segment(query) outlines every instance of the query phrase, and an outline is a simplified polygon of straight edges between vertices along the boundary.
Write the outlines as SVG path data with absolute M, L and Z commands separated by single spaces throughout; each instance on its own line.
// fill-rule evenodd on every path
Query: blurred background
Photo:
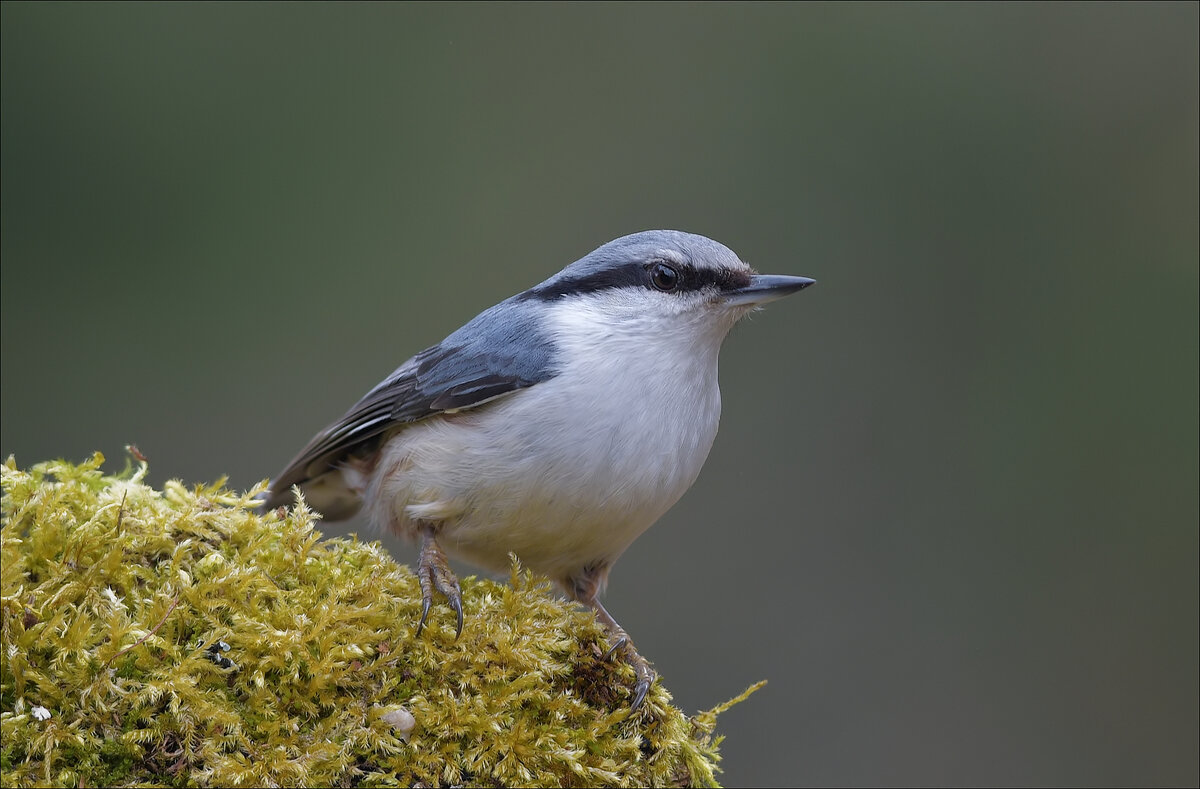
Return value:
M 711 707 L 765 677 L 771 684 L 720 720 L 728 785 L 925 784 L 1196 785 L 1198 776 L 1198 63 L 1196 3 L 1118 5 L 483 5 L 5 4 L 1 8 L 2 451 L 24 465 L 103 450 L 115 472 L 132 442 L 150 458 L 153 482 L 228 479 L 243 488 L 268 476 L 387 373 L 476 314 L 620 234 L 667 226 L 713 236 L 764 272 L 812 275 L 821 284 L 742 323 L 724 346 L 722 428 L 698 485 L 617 563 L 606 600 L 686 711 Z M 359 521 L 325 533 L 369 532 Z M 416 553 L 388 541 L 404 562 Z

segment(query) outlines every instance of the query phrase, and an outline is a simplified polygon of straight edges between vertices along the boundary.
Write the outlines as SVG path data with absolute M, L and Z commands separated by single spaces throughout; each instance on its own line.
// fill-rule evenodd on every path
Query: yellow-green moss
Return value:
M 189 489 L 173 481 L 160 492 L 144 484 L 145 463 L 114 477 L 102 474 L 100 454 L 80 465 L 51 461 L 20 471 L 11 457 L 3 466 L 3 524 L 0 534 L 0 775 L 5 786 L 61 785 L 96 786 L 588 786 L 715 785 L 715 718 L 728 704 L 690 718 L 671 705 L 669 693 L 657 683 L 638 714 L 627 710 L 632 673 L 623 663 L 601 660 L 605 636 L 589 612 L 556 598 L 547 584 L 514 567 L 510 585 L 467 577 L 462 583 L 467 626 L 456 641 L 450 609 L 436 606 L 421 638 L 413 637 L 421 603 L 418 582 L 408 568 L 397 565 L 377 543 L 322 538 L 302 504 L 284 518 L 254 514 L 252 495 L 229 492 L 221 483 Z

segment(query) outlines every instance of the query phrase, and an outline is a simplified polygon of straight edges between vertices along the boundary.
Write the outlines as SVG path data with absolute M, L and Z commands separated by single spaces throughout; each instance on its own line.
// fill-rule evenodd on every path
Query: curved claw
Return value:
M 615 653 L 619 650 L 623 649 L 628 642 L 628 638 L 622 637 L 610 646 L 610 647 L 602 656 L 602 660 L 607 661 L 611 660 Z
M 431 607 L 431 599 L 425 597 L 422 604 L 422 611 L 418 626 L 416 630 L 416 636 L 419 637 L 424 629 Z
M 452 608 L 456 613 L 456 630 L 455 639 L 457 640 L 461 635 L 463 628 L 464 620 L 464 616 L 461 596 L 457 594 L 448 595 L 449 602 Z
M 631 712 L 635 712 L 640 708 L 644 701 L 653 682 L 653 677 L 648 678 L 643 678 L 638 681 L 634 687 L 634 697 L 630 709 Z

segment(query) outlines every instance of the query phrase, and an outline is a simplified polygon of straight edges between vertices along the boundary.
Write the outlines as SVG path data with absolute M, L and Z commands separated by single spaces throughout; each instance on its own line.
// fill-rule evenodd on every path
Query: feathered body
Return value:
M 561 356 L 559 374 L 538 384 L 538 398 L 508 396 L 479 408 L 425 420 L 398 433 L 385 447 L 365 491 L 373 519 L 411 537 L 418 522 L 440 522 L 440 543 L 451 554 L 492 570 L 504 570 L 510 550 L 532 569 L 563 582 L 588 564 L 610 566 L 632 541 L 669 509 L 696 480 L 715 436 L 721 409 L 715 360 L 720 340 L 702 326 L 691 336 L 658 335 L 657 342 L 690 344 L 694 354 L 662 353 L 638 334 L 617 326 L 603 331 L 587 307 L 565 302 L 553 309 L 549 323 Z M 589 362 L 598 343 L 604 346 L 603 362 Z
M 721 410 L 716 358 L 727 331 L 753 306 L 726 304 L 722 292 L 748 284 L 752 270 L 727 248 L 704 237 L 671 231 L 652 231 L 612 241 L 537 286 L 485 311 L 439 344 L 411 358 L 310 444 L 274 482 L 268 506 L 286 503 L 291 485 L 300 485 L 310 505 L 332 519 L 348 517 L 364 505 L 372 521 L 412 539 L 422 524 L 437 523 L 439 542 L 448 553 L 490 570 L 504 571 L 511 551 L 527 566 L 567 585 L 584 567 L 609 568 L 634 539 L 664 514 L 696 480 L 716 434 Z M 628 287 L 655 261 L 667 261 L 692 278 L 688 292 L 666 294 L 647 287 Z

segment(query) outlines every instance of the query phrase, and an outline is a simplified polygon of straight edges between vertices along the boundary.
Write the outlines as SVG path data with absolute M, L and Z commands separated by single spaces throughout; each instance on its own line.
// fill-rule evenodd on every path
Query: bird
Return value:
M 513 553 L 524 566 L 555 581 L 567 597 L 591 608 L 611 639 L 607 655 L 620 654 L 636 673 L 629 707 L 637 711 L 658 675 L 600 600 L 612 566 L 636 538 L 666 513 L 696 481 L 716 436 L 721 410 L 717 356 L 728 331 L 751 310 L 815 284 L 810 277 L 758 274 L 729 248 L 705 236 L 674 230 L 646 230 L 604 244 L 538 284 L 485 310 L 439 343 L 412 356 L 315 437 L 268 485 L 261 511 L 292 505 L 297 491 L 326 521 L 344 520 L 364 511 L 375 525 L 419 543 L 418 575 L 423 601 L 417 637 L 426 625 L 435 592 L 444 596 L 457 618 L 456 638 L 464 628 L 461 589 L 447 557 L 452 556 L 489 571 L 504 572 Z

